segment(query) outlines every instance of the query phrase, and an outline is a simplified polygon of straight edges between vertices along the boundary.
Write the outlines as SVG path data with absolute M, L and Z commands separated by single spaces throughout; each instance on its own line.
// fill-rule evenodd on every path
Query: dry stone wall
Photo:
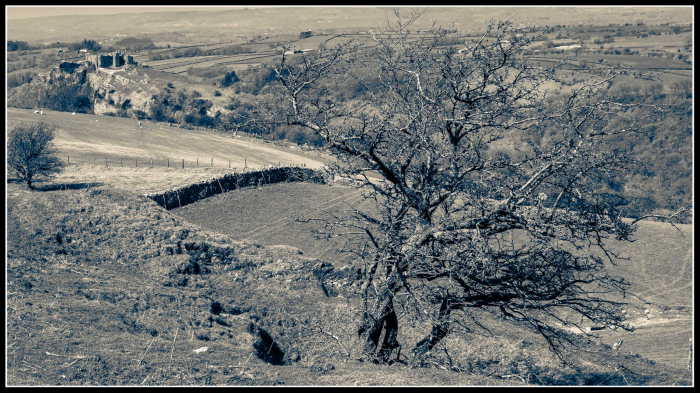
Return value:
M 246 187 L 283 182 L 301 182 L 326 183 L 328 175 L 324 172 L 307 168 L 293 167 L 277 167 L 256 171 L 226 174 L 224 176 L 156 193 L 145 195 L 167 210 L 180 207 L 214 195 Z

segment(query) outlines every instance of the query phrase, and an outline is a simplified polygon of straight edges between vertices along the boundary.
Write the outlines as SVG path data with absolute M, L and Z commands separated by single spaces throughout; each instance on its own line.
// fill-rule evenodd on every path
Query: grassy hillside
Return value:
M 244 189 L 214 196 L 184 207 L 172 210 L 172 213 L 186 220 L 216 232 L 228 235 L 235 239 L 244 239 L 264 245 L 286 244 L 301 249 L 306 256 L 334 262 L 342 257 L 336 250 L 348 244 L 344 239 L 317 239 L 311 231 L 313 229 L 323 230 L 323 225 L 318 222 L 299 222 L 297 218 L 327 218 L 327 211 L 340 215 L 349 208 L 360 205 L 366 208 L 371 207 L 370 203 L 361 201 L 362 192 L 340 185 L 319 185 L 298 183 L 300 184 L 277 184 L 258 188 Z
M 666 223 L 642 221 L 638 223 L 637 241 L 631 243 L 615 242 L 614 251 L 627 258 L 611 269 L 612 273 L 631 281 L 630 293 L 638 296 L 625 299 L 630 303 L 628 313 L 631 324 L 639 328 L 633 333 L 606 330 L 601 333 L 601 342 L 611 345 L 620 339 L 625 340 L 624 352 L 642 355 L 656 361 L 679 367 L 687 365 L 688 339 L 691 335 L 692 315 L 692 225 L 678 225 L 682 234 Z M 284 244 L 299 248 L 305 255 L 335 263 L 343 258 L 335 250 L 348 244 L 342 239 L 319 240 L 309 231 L 313 228 L 323 229 L 319 222 L 301 223 L 296 218 L 329 218 L 324 211 L 339 215 L 351 207 L 371 208 L 371 204 L 361 199 L 361 193 L 348 187 L 305 184 L 276 184 L 254 189 L 241 190 L 215 196 L 173 211 L 177 215 L 188 221 L 239 240 L 245 240 L 265 245 Z M 645 309 L 651 309 L 650 320 L 643 314 Z
M 59 157 L 67 164 L 69 155 L 71 164 L 61 175 L 45 184 L 50 185 L 98 183 L 143 193 L 152 192 L 197 181 L 234 170 L 243 170 L 246 162 L 249 168 L 260 168 L 263 164 L 302 165 L 312 168 L 320 168 L 327 159 L 313 154 L 306 154 L 296 147 L 271 144 L 252 138 L 231 138 L 208 132 L 188 130 L 145 121 L 140 127 L 135 119 L 70 113 L 45 111 L 43 116 L 36 115 L 30 110 L 7 108 L 7 125 L 44 121 L 58 126 L 55 142 Z M 185 171 L 181 168 L 185 159 Z M 166 167 L 170 159 L 170 168 Z
M 350 279 L 352 273 L 333 251 L 344 243 L 315 239 L 310 233 L 311 225 L 294 221 L 297 217 L 316 218 L 328 211 L 338 214 L 361 201 L 358 192 L 341 185 L 281 184 L 226 193 L 169 213 L 140 195 L 227 172 L 228 168 L 180 168 L 112 166 L 73 163 L 57 178 L 39 185 L 41 191 L 31 192 L 11 181 L 7 189 L 7 293 L 8 385 L 396 385 L 645 384 L 654 385 L 691 384 L 690 376 L 684 368 L 692 313 L 688 294 L 693 282 L 685 272 L 689 271 L 692 228 L 681 225 L 686 237 L 659 223 L 640 223 L 639 241 L 619 250 L 633 258 L 617 268 L 649 304 L 638 301 L 628 310 L 637 330 L 632 333 L 604 331 L 592 342 L 572 336 L 581 348 L 570 351 L 577 368 L 562 367 L 535 333 L 485 314 L 478 317 L 491 328 L 493 336 L 464 335 L 446 340 L 443 352 L 437 351 L 434 358 L 443 360 L 435 368 L 411 369 L 403 365 L 377 366 L 360 363 L 356 331 L 358 302 Z M 185 150 L 193 156 L 212 151 L 222 155 L 235 151 L 264 160 L 291 155 L 320 163 L 321 157 L 310 157 L 295 150 L 249 140 L 223 138 L 179 129 L 164 130 L 149 122 L 141 127 L 130 119 L 48 112 L 42 116 L 9 108 L 9 123 L 45 120 L 57 124 L 59 155 L 101 154 L 116 163 L 117 157 L 142 158 L 142 154 L 170 156 Z M 431 328 L 428 319 L 401 328 L 399 340 L 409 348 Z M 318 278 L 319 259 L 332 262 L 335 268 L 330 280 Z M 284 356 L 271 357 L 259 348 L 271 348 L 273 342 Z M 617 353 L 608 346 L 622 337 L 626 342 Z M 649 321 L 640 314 L 644 307 L 652 308 Z
M 229 173 L 282 164 L 322 168 L 331 158 L 295 145 L 172 127 L 162 122 L 44 110 L 43 115 L 32 114 L 34 109 L 6 108 L 7 126 L 44 121 L 57 126 L 55 148 L 66 167 L 58 176 L 35 183 L 39 190 L 30 191 L 10 173 L 6 191 L 6 384 L 11 385 L 561 385 L 692 385 L 692 373 L 687 369 L 688 341 L 693 331 L 693 226 L 640 221 L 635 242 L 611 245 L 624 259 L 608 269 L 631 283 L 625 311 L 634 332 L 599 330 L 590 337 L 570 329 L 567 357 L 575 366 L 563 366 L 536 332 L 481 309 L 472 310 L 475 323 L 489 327 L 488 333 L 466 327 L 442 341 L 426 360 L 429 365 L 415 370 L 400 362 L 387 367 L 360 362 L 361 348 L 357 332 L 361 306 L 351 255 L 337 251 L 353 245 L 347 238 L 322 238 L 323 218 L 347 215 L 350 208 L 373 209 L 360 192 L 341 182 L 326 184 L 282 183 L 227 192 L 168 212 L 143 195 Z M 229 67 L 239 69 L 271 57 L 280 41 L 293 40 L 296 49 L 312 49 L 367 35 L 369 30 L 384 25 L 392 8 L 352 7 L 235 9 L 228 11 L 56 17 L 8 21 L 8 37 L 33 42 L 104 40 L 105 45 L 133 33 L 173 47 L 156 50 L 161 53 L 202 44 L 214 49 L 237 44 L 255 48 L 253 53 L 147 61 L 151 68 L 131 67 L 92 74 L 98 113 L 138 115 L 167 98 L 185 97 L 177 120 L 183 125 L 188 103 L 203 101 L 208 116 L 221 116 L 245 105 L 264 83 L 264 73 L 241 73 L 241 86 L 223 88 L 218 85 Z M 558 43 L 590 42 L 614 30 L 627 34 L 605 44 L 605 51 L 626 47 L 660 55 L 647 57 L 588 51 L 579 58 L 587 67 L 616 63 L 650 69 L 671 68 L 674 74 L 665 75 L 658 93 L 675 94 L 672 82 L 686 80 L 692 71 L 682 57 L 692 53 L 685 34 L 668 34 L 674 25 L 691 23 L 691 8 L 431 7 L 413 28 L 428 29 L 434 19 L 447 28 L 453 20 L 460 36 L 474 35 L 490 19 L 512 19 L 516 25 L 568 25 Z M 683 145 L 692 136 L 690 99 L 684 98 L 682 121 L 669 116 L 652 136 L 658 139 L 651 149 L 656 166 L 687 180 L 692 166 Z M 398 337 L 406 360 L 413 346 L 431 330 L 432 320 L 421 312 L 402 315 Z M 30 73 L 24 70 L 9 74 L 15 82 L 7 97 L 39 97 L 40 84 L 27 83 Z M 57 59 L 56 48 L 34 53 L 17 53 L 15 65 L 48 67 Z M 646 196 L 675 192 L 667 183 L 631 181 Z M 620 81 L 632 96 L 645 97 L 653 83 L 629 78 Z M 640 36 L 646 25 L 663 33 L 646 40 Z M 314 32 L 310 38 L 298 39 L 304 29 Z M 142 51 L 136 60 L 142 63 L 149 55 Z M 557 57 L 537 58 L 543 64 Z
M 7 280 L 8 385 L 191 385 L 362 384 L 497 384 L 497 380 L 438 371 L 379 368 L 347 362 L 347 357 L 331 354 L 334 344 L 311 332 L 300 331 L 299 326 L 276 324 L 281 314 L 272 310 L 283 304 L 285 312 L 301 320 L 319 317 L 318 308 L 328 309 L 329 315 L 347 307 L 342 298 L 325 298 L 317 281 L 313 280 L 310 263 L 289 247 L 261 248 L 216 235 L 176 219 L 145 198 L 134 198 L 131 194 L 106 190 L 29 192 L 11 184 L 8 190 L 8 273 Z M 248 332 L 251 324 L 274 334 L 289 367 L 271 367 L 255 355 L 258 336 Z M 315 315 L 305 312 L 312 301 Z M 330 332 L 343 336 L 344 331 L 333 328 Z M 193 352 L 207 346 L 207 351 Z
M 466 337 L 447 342 L 461 372 L 432 368 L 413 370 L 403 365 L 377 366 L 356 362 L 358 347 L 354 332 L 356 299 L 350 296 L 346 272 L 339 268 L 332 285 L 339 296 L 326 297 L 314 272 L 318 264 L 286 246 L 260 247 L 211 232 L 177 218 L 145 198 L 104 187 L 82 190 L 32 192 L 12 183 L 7 190 L 7 325 L 8 354 L 7 373 L 9 385 L 364 385 L 510 385 L 550 383 L 597 384 L 689 384 L 689 378 L 675 369 L 621 353 L 615 354 L 606 346 L 580 343 L 585 350 L 573 352 L 580 363 L 579 369 L 562 368 L 533 333 L 495 320 L 494 337 Z M 428 327 L 428 321 L 402 331 L 401 340 L 410 346 Z M 265 355 L 269 347 L 279 356 Z

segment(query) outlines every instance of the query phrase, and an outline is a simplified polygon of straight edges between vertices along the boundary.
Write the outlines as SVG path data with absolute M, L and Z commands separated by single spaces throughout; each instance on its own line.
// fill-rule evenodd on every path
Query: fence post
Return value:
M 70 166 L 70 157 L 68 154 L 68 166 Z
M 245 157 L 244 160 L 244 168 L 247 168 L 247 157 Z
M 135 159 L 135 167 L 138 168 L 138 161 L 139 160 Z
M 185 161 L 183 158 L 182 163 L 182 169 L 186 168 L 185 167 L 184 162 Z
M 167 159 L 167 166 L 169 169 L 169 159 Z
M 122 168 L 123 166 L 123 158 L 120 159 L 121 165 Z
M 150 165 L 152 168 L 153 164 L 153 160 L 154 159 L 150 158 Z
M 229 158 L 229 170 L 231 167 L 231 161 Z
M 95 157 L 93 157 L 93 166 L 95 166 Z
M 211 161 L 210 167 L 213 167 L 213 158 L 212 156 Z
M 108 168 L 108 160 L 106 157 L 105 160 L 106 168 Z
M 198 158 L 197 156 L 196 163 L 197 168 L 198 166 Z

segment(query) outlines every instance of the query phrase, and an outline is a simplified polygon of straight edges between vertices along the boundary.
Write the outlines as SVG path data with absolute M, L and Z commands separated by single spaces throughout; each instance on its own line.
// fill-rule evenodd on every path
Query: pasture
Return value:
M 340 255 L 336 250 L 348 244 L 344 239 L 317 239 L 311 230 L 324 228 L 319 222 L 301 222 L 296 219 L 327 218 L 326 212 L 341 215 L 352 207 L 369 207 L 369 203 L 362 200 L 362 192 L 342 185 L 290 184 L 283 183 L 265 186 L 258 188 L 244 189 L 217 195 L 171 211 L 172 213 L 188 221 L 213 231 L 227 235 L 238 240 L 246 240 L 267 246 L 282 244 L 299 248 L 306 256 L 334 262 L 346 257 Z
M 242 67 L 253 66 L 258 64 L 262 61 L 271 59 L 277 56 L 276 52 L 261 52 L 259 53 L 252 53 L 227 56 L 221 56 L 217 58 L 213 58 L 202 60 L 195 60 L 183 65 L 175 64 L 160 68 L 165 72 L 175 73 L 179 74 L 184 73 L 191 67 L 198 68 L 212 67 L 218 65 L 237 66 Z
M 196 131 L 167 126 L 167 124 L 143 121 L 141 127 L 135 119 L 61 112 L 45 111 L 43 116 L 33 114 L 32 110 L 7 108 L 7 125 L 44 121 L 58 126 L 54 142 L 59 157 L 66 165 L 70 155 L 70 165 L 56 178 L 44 184 L 55 187 L 61 184 L 86 183 L 109 184 L 121 189 L 131 189 L 140 193 L 152 192 L 196 181 L 235 170 L 242 170 L 260 168 L 264 165 L 305 165 L 310 168 L 321 168 L 328 160 L 312 153 L 307 154 L 297 147 L 265 143 L 258 139 L 245 137 L 233 138 L 213 132 Z M 185 170 L 181 168 L 185 159 Z
M 324 162 L 300 153 L 299 149 L 284 148 L 250 138 L 232 138 L 212 132 L 198 132 L 151 121 L 143 121 L 141 127 L 136 119 L 82 114 L 73 115 L 65 112 L 44 111 L 44 116 L 34 115 L 32 110 L 8 108 L 7 120 L 9 124 L 26 123 L 42 121 L 55 124 L 58 128 L 55 141 L 59 156 L 64 159 L 69 155 L 75 159 L 75 163 L 90 163 L 93 156 L 98 157 L 98 163 L 106 158 L 113 163 L 119 163 L 120 158 L 131 160 L 138 159 L 145 164 L 152 158 L 162 167 L 167 159 L 171 159 L 173 168 L 184 159 L 190 167 L 199 157 L 201 166 L 208 165 L 213 157 L 215 167 L 228 167 L 229 158 L 233 168 L 243 168 L 246 160 L 249 167 L 261 167 L 265 164 L 304 165 L 311 168 L 320 168 Z
M 8 274 L 7 283 L 8 353 L 7 376 L 10 385 L 371 385 L 641 384 L 664 385 L 692 383 L 688 374 L 680 367 L 651 362 L 624 352 L 614 353 L 605 345 L 585 345 L 573 354 L 583 362 L 578 369 L 562 368 L 534 333 L 483 314 L 482 320 L 492 328 L 493 337 L 471 335 L 445 341 L 463 373 L 437 368 L 411 369 L 402 365 L 380 366 L 355 361 L 357 345 L 352 316 L 355 301 L 343 286 L 336 287 L 342 296 L 325 297 L 311 269 L 317 262 L 285 246 L 260 247 L 251 242 L 239 241 L 186 221 L 156 206 L 153 201 L 107 187 L 30 192 L 17 184 L 8 185 Z M 249 332 L 250 323 L 266 328 L 285 352 L 286 367 L 274 367 L 254 355 L 255 335 Z M 402 329 L 400 339 L 409 345 L 424 333 L 429 321 Z M 207 264 L 206 274 L 183 273 L 181 268 L 193 262 Z M 310 188 L 297 192 L 270 193 L 279 199 L 285 195 L 314 199 Z M 258 202 L 258 225 L 275 219 Z M 334 201 L 327 199 L 315 203 L 331 208 Z M 671 362 L 684 354 L 670 350 Z M 186 285 L 172 283 L 181 277 L 187 278 Z M 261 197 L 268 187 L 257 188 Z M 686 340 L 687 330 L 679 333 Z
M 658 362 L 681 368 L 687 365 L 688 345 L 692 323 L 692 225 L 678 225 L 681 233 L 668 224 L 641 220 L 638 224 L 637 239 L 634 243 L 614 242 L 614 251 L 627 258 L 610 268 L 610 272 L 631 282 L 630 293 L 635 295 L 626 299 L 630 304 L 628 311 L 630 322 L 637 329 L 633 332 L 601 331 L 598 341 L 611 346 L 620 338 L 625 341 L 621 351 L 641 355 Z M 353 207 L 366 209 L 372 208 L 371 201 L 363 201 L 360 191 L 339 185 L 295 184 L 282 183 L 251 189 L 238 190 L 214 196 L 172 211 L 175 215 L 209 230 L 230 236 L 235 239 L 265 245 L 285 244 L 298 248 L 307 256 L 343 265 L 349 256 L 337 253 L 337 249 L 349 246 L 350 242 L 342 238 L 318 239 L 310 229 L 324 229 L 318 221 L 302 222 L 296 218 L 330 218 L 326 212 L 341 216 Z M 652 310 L 648 320 L 643 312 L 646 308 Z
M 342 250 L 353 249 L 357 239 L 324 235 L 326 222 L 346 218 L 353 209 L 374 211 L 374 203 L 345 181 L 330 180 L 329 184 L 280 183 L 235 189 L 170 211 L 161 208 L 145 195 L 227 174 L 287 164 L 323 170 L 333 159 L 315 150 L 239 135 L 234 137 L 211 130 L 192 130 L 161 122 L 45 110 L 6 108 L 6 127 L 42 121 L 56 126 L 55 151 L 66 166 L 58 176 L 38 182 L 32 192 L 10 174 L 6 187 L 6 384 L 15 385 L 481 385 L 693 385 L 693 373 L 688 368 L 688 340 L 693 334 L 693 226 L 640 221 L 634 242 L 606 241 L 621 258 L 608 272 L 629 282 L 625 315 L 634 332 L 594 325 L 582 316 L 580 324 L 587 332 L 568 327 L 562 334 L 569 343 L 565 356 L 573 365 L 563 365 L 531 324 L 500 314 L 493 305 L 478 303 L 417 369 L 406 363 L 415 345 L 436 327 L 437 307 L 407 311 L 409 291 L 401 291 L 393 298 L 399 321 L 397 362 L 379 365 L 361 361 L 363 344 L 358 333 L 364 299 L 356 278 L 367 269 Z M 222 11 L 97 16 L 82 20 L 72 16 L 11 21 L 7 28 L 13 39 L 108 39 L 127 30 L 157 37 L 156 44 L 172 46 L 151 51 L 160 54 L 197 46 L 205 56 L 148 61 L 147 51 L 137 53 L 135 60 L 151 69 L 130 69 L 145 78 L 120 87 L 120 94 L 142 93 L 146 100 L 154 93 L 184 94 L 211 99 L 212 113 L 246 103 L 236 89 L 215 86 L 205 72 L 183 75 L 188 69 L 226 65 L 236 70 L 270 60 L 284 39 L 295 49 L 315 49 L 357 39 L 373 50 L 372 32 L 391 17 L 392 9 L 363 7 L 291 9 L 263 8 Z M 584 46 L 575 76 L 616 63 L 645 70 L 673 70 L 662 78 L 665 93 L 681 90 L 669 84 L 692 76 L 692 66 L 677 58 L 689 59 L 688 34 L 642 36 L 647 28 L 666 33 L 675 25 L 692 22 L 691 8 L 525 7 L 517 10 L 495 7 L 469 8 L 429 8 L 415 29 L 425 35 L 435 19 L 454 30 L 448 37 L 481 39 L 486 20 L 511 18 L 517 27 L 567 24 L 567 38 L 547 39 Z M 590 43 L 608 32 L 629 33 L 605 44 L 605 49 L 629 48 L 665 57 L 597 54 L 599 46 Z M 625 90 L 644 95 L 656 81 L 622 77 L 614 83 L 644 88 Z M 231 55 L 207 55 L 231 44 L 252 48 L 254 52 Z M 55 49 L 18 54 L 23 61 L 58 57 Z M 573 52 L 532 58 L 543 65 Z M 505 141 L 494 143 L 494 150 L 514 148 Z M 554 96 L 572 88 L 555 84 Z M 313 36 L 300 40 L 299 31 L 312 30 Z M 520 234 L 509 234 L 516 244 Z

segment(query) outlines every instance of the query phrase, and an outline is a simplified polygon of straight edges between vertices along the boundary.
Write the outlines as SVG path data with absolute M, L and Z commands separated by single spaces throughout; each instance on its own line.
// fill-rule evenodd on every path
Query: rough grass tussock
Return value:
M 290 246 L 262 247 L 209 232 L 198 226 L 181 221 L 148 198 L 106 188 L 29 192 L 20 184 L 8 185 L 7 321 L 8 355 L 7 373 L 9 385 L 310 385 L 441 385 L 546 384 L 690 384 L 689 376 L 677 375 L 676 370 L 636 357 L 614 353 L 605 345 L 588 344 L 575 355 L 583 361 L 579 371 L 561 366 L 533 334 L 505 322 L 493 338 L 471 337 L 450 344 L 447 351 L 436 351 L 420 370 L 403 365 L 377 366 L 357 362 L 359 344 L 356 332 L 358 299 L 353 295 L 353 270 L 306 257 Z M 419 323 L 402 331 L 400 341 L 409 345 L 423 336 L 426 327 Z

